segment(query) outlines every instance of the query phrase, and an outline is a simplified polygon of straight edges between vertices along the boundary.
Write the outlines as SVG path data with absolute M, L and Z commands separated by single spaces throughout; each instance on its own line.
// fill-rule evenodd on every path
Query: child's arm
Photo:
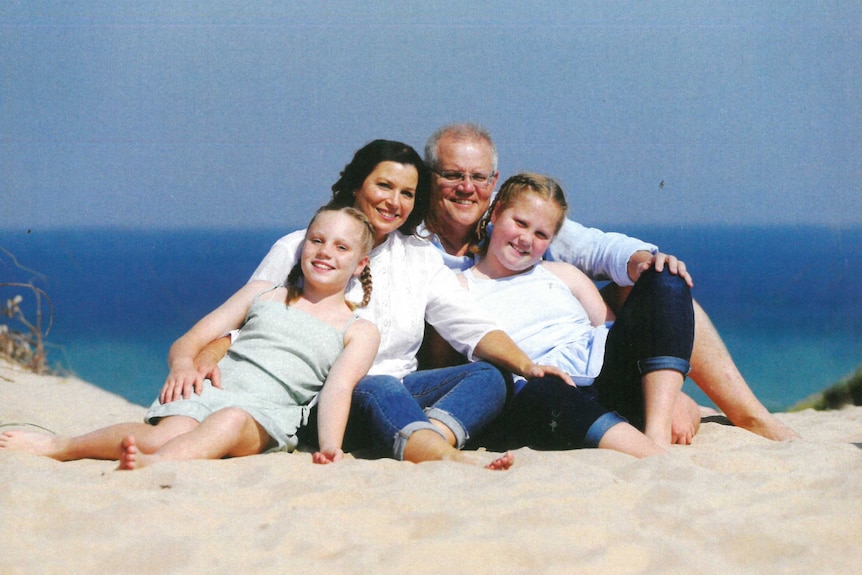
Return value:
M 217 308 L 200 320 L 171 346 L 168 357 L 170 371 L 159 397 L 161 404 L 190 396 L 192 390 L 200 395 L 203 388 L 203 382 L 211 366 L 206 363 L 201 364 L 200 368 L 196 366 L 195 358 L 207 344 L 219 338 L 227 332 L 241 326 L 255 296 L 272 285 L 268 282 L 256 281 L 248 283 Z
M 216 388 L 222 389 L 220 378 L 220 371 L 217 363 L 225 356 L 232 343 L 232 339 L 230 334 L 221 337 L 207 344 L 196 356 L 194 362 L 197 371 L 204 376 L 205 379 L 210 379 L 212 385 Z
M 502 369 L 524 377 L 528 379 L 539 378 L 549 376 L 555 376 L 563 380 L 566 384 L 574 386 L 574 382 L 566 372 L 555 366 L 541 365 L 534 363 L 525 352 L 524 353 L 505 332 L 499 329 L 495 329 L 486 333 L 476 345 L 473 352 L 474 356 L 487 361 Z
M 343 457 L 342 444 L 350 408 L 353 389 L 370 368 L 377 353 L 380 339 L 379 332 L 373 323 L 361 319 L 354 322 L 346 331 L 344 348 L 330 370 L 319 396 L 318 411 L 318 428 L 319 450 L 313 457 L 314 463 L 329 463 L 337 461 Z
M 577 268 L 564 262 L 543 262 L 542 265 L 563 281 L 585 309 L 593 326 L 598 326 L 615 319 L 614 315 L 603 299 L 594 282 L 585 274 Z

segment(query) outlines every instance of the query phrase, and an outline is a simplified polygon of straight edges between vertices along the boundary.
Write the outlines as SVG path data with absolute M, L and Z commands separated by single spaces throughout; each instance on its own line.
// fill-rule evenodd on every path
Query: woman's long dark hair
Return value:
M 332 187 L 333 194 L 329 206 L 353 206 L 355 202 L 353 192 L 361 188 L 365 180 L 380 162 L 388 161 L 414 166 L 418 173 L 418 179 L 413 210 L 399 231 L 407 235 L 415 235 L 417 226 L 427 217 L 430 201 L 430 172 L 417 152 L 409 145 L 395 141 L 379 139 L 368 143 L 357 151 L 350 163 L 346 165 L 338 180 Z

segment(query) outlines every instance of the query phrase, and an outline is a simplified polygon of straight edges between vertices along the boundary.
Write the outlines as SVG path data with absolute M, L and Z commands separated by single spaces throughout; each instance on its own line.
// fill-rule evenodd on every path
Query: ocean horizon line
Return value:
M 64 225 L 41 227 L 8 227 L 0 225 L 0 233 L 17 233 L 27 235 L 46 233 L 71 233 L 85 231 L 100 232 L 147 233 L 206 232 L 210 233 L 229 232 L 265 232 L 286 229 L 288 233 L 306 224 L 306 218 L 280 226 L 269 224 L 262 226 L 238 225 L 227 225 L 216 228 L 205 225 L 183 226 L 155 226 L 141 227 L 118 225 Z M 767 230 L 780 229 L 799 230 L 862 231 L 862 223 L 840 223 L 832 224 L 820 223 L 752 222 L 748 223 L 740 222 L 725 223 L 713 222 L 676 224 L 664 223 L 632 222 L 614 223 L 604 222 L 587 222 L 574 220 L 585 226 L 600 229 L 607 232 L 614 232 L 624 228 L 629 229 L 647 230 L 651 229 L 683 231 L 687 228 L 733 230 Z M 314 212 L 309 212 L 308 219 L 312 216 Z
M 276 239 L 300 226 L 223 229 L 72 228 L 3 236 L 0 243 L 25 269 L 17 269 L 0 253 L 5 281 L 26 281 L 32 270 L 38 274 L 38 285 L 50 294 L 55 314 L 50 341 L 65 347 L 66 365 L 81 378 L 140 402 L 150 399 L 167 374 L 166 356 L 170 343 L 247 282 Z M 640 238 L 685 261 L 695 281 L 694 296 L 708 312 L 745 377 L 770 409 L 782 409 L 828 386 L 857 367 L 862 354 L 862 292 L 852 288 L 862 284 L 862 269 L 852 264 L 862 247 L 862 226 L 846 230 L 821 226 L 643 225 L 602 228 Z

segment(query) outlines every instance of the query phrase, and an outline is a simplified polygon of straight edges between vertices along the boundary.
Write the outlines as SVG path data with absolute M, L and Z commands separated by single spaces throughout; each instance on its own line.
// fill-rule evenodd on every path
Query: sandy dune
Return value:
M 308 453 L 274 454 L 233 460 L 166 463 L 131 472 L 114 472 L 115 463 L 89 460 L 64 463 L 28 454 L 0 451 L 0 571 L 3 575 L 51 573 L 576 573 L 580 574 L 673 573 L 853 573 L 862 563 L 862 406 L 834 412 L 806 412 L 778 415 L 806 438 L 803 442 L 775 443 L 718 422 L 705 422 L 692 447 L 675 447 L 669 456 L 640 461 L 614 452 L 591 450 L 552 453 L 520 449 L 513 470 L 498 473 L 451 463 L 408 464 L 387 460 L 349 459 L 333 466 L 313 466 Z M 146 410 L 79 380 L 37 376 L 0 364 L 0 424 L 35 424 L 65 435 L 124 420 L 140 420 Z

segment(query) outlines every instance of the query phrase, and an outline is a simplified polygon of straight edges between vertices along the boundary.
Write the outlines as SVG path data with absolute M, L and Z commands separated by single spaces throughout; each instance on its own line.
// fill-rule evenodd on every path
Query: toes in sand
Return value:
M 124 438 L 120 446 L 120 453 L 118 470 L 132 470 L 141 468 L 149 463 L 148 458 L 138 450 L 134 436 L 130 435 Z
M 487 469 L 496 470 L 507 470 L 513 465 L 514 461 L 514 456 L 510 451 L 508 451 L 484 467 Z
M 487 469 L 498 471 L 507 470 L 514 464 L 514 455 L 509 451 L 498 457 L 489 463 L 485 457 L 478 453 L 474 452 L 455 451 L 455 455 L 450 460 L 472 465 L 482 466 Z

